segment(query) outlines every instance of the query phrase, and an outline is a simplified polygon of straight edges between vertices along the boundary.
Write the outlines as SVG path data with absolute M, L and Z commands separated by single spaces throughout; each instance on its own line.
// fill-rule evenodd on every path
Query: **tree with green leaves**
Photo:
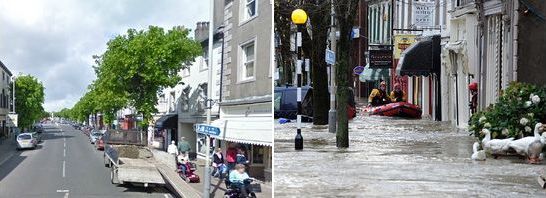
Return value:
M 38 81 L 38 79 L 33 76 L 29 75 L 23 75 L 17 77 L 15 81 L 15 97 L 16 111 L 18 114 L 18 124 L 19 128 L 29 128 L 33 123 L 37 121 L 42 117 L 44 110 L 43 106 L 44 100 L 44 87 L 42 83 Z
M 157 93 L 162 89 L 168 87 L 173 87 L 181 81 L 181 77 L 176 74 L 183 68 L 183 63 L 191 61 L 202 53 L 200 44 L 196 41 L 188 37 L 189 30 L 182 27 L 175 27 L 167 31 L 160 27 L 151 26 L 146 30 L 141 30 L 129 29 L 125 35 L 118 35 L 107 43 L 107 50 L 101 56 L 94 56 L 97 64 L 95 68 L 97 79 L 91 92 L 96 92 L 95 96 L 98 98 L 89 101 L 101 101 L 97 103 L 97 110 L 104 110 L 108 113 L 113 113 L 121 107 L 126 106 L 132 106 L 143 116 L 145 125 L 152 117 L 152 113 L 158 112 L 155 108 L 158 98 Z M 101 102 L 119 99 L 111 103 L 103 103 Z

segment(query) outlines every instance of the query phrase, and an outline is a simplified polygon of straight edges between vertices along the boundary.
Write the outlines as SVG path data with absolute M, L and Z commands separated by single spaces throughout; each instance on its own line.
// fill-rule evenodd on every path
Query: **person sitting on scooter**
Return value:
M 186 157 L 180 154 L 176 156 L 178 157 L 177 158 L 178 166 L 182 174 L 185 175 L 187 170 L 185 158 Z
M 248 183 L 245 183 L 245 179 L 246 180 L 250 178 L 246 172 L 245 171 L 245 166 L 242 164 L 236 164 L 234 170 L 230 172 L 229 177 L 229 181 L 231 182 L 231 186 L 233 186 L 239 189 L 240 190 L 242 195 L 245 195 L 242 197 L 246 197 L 250 191 Z

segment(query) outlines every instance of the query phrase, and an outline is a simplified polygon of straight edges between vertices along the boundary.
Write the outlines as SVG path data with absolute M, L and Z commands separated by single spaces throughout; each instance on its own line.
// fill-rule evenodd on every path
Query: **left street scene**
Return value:
M 203 1 L 176 0 L 159 1 L 56 1 L 48 0 L 30 3 L 13 0 L 0 1 L 0 126 L 0 197 L 34 198 L 85 197 L 272 197 L 272 162 L 273 128 L 272 95 L 272 1 L 248 1 L 217 0 Z

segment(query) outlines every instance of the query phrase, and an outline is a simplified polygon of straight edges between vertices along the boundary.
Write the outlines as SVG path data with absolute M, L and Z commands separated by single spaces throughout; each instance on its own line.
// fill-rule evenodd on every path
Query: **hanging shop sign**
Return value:
M 435 3 L 433 2 L 414 2 L 413 5 L 413 15 L 412 20 L 413 18 L 412 24 L 413 26 L 418 28 L 427 27 L 433 27 L 434 25 L 434 21 Z
M 401 34 L 399 35 L 395 35 L 394 38 L 394 59 L 400 59 L 401 55 L 402 52 L 412 44 L 415 43 L 417 35 L 405 34 Z
M 379 68 L 377 67 L 386 68 L 391 68 L 392 66 L 393 50 L 388 50 L 383 49 L 379 50 L 370 50 L 369 53 L 369 58 L 370 68 Z

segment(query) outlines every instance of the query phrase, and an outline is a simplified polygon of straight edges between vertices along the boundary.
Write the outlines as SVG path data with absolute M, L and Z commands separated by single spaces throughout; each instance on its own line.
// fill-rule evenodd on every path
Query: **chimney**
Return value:
M 196 25 L 196 27 L 194 31 L 194 39 L 197 40 L 198 40 L 198 39 L 200 35 L 201 29 L 201 22 L 197 22 Z
M 208 38 L 209 30 L 209 22 L 202 22 L 201 25 L 200 37 L 198 39 L 199 41 L 203 41 Z

